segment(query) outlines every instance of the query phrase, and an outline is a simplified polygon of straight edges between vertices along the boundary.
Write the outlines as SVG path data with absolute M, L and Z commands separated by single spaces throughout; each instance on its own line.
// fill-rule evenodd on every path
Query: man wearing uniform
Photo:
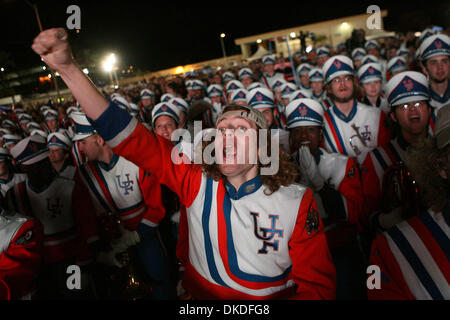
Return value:
M 283 129 L 276 125 L 275 119 L 279 119 L 284 123 L 286 123 L 284 112 L 280 113 L 275 108 L 274 96 L 271 90 L 264 88 L 257 88 L 248 92 L 247 99 L 247 105 L 253 108 L 257 109 L 262 113 L 265 118 L 269 128 L 272 135 L 278 139 L 280 144 L 283 148 L 288 154 L 290 153 L 289 138 L 289 132 Z
M 37 218 L 42 223 L 44 235 L 43 244 L 43 267 L 39 275 L 38 284 L 38 294 L 40 298 L 74 297 L 81 294 L 88 294 L 89 286 L 82 287 L 81 292 L 77 290 L 72 291 L 67 288 L 66 283 L 67 276 L 66 271 L 68 266 L 73 264 L 86 265 L 92 258 L 98 236 L 94 212 L 87 190 L 81 185 L 72 180 L 57 176 L 54 171 L 48 158 L 49 153 L 46 140 L 38 135 L 34 135 L 20 141 L 10 152 L 22 171 L 27 174 L 26 180 L 16 185 L 9 190 L 6 197 L 10 211 Z
M 227 163 L 198 166 L 193 164 L 175 164 L 171 158 L 173 145 L 150 132 L 118 107 L 104 99 L 73 61 L 65 29 L 51 29 L 43 32 L 35 40 L 33 48 L 51 67 L 59 72 L 98 130 L 113 150 L 155 174 L 160 182 L 165 184 L 178 194 L 182 204 L 186 205 L 189 233 L 189 258 L 183 280 L 184 286 L 196 299 L 263 299 L 288 297 L 302 299 L 333 299 L 335 295 L 335 271 L 327 246 L 323 228 L 311 190 L 291 183 L 295 180 L 295 169 L 287 159 L 280 158 L 280 170 L 274 175 L 264 175 L 264 168 L 247 160 L 256 155 L 255 145 L 245 145 L 246 138 L 240 133 L 268 128 L 267 121 L 259 111 L 247 106 L 227 107 L 217 122 L 218 137 L 214 143 L 218 158 L 228 159 Z M 247 149 L 245 163 L 237 163 L 237 154 L 231 150 Z M 137 147 L 146 144 L 146 149 Z M 234 149 L 229 140 L 234 141 Z M 279 175 L 282 169 L 284 178 Z
M 361 103 L 381 110 L 387 115 L 390 110 L 387 102 L 385 98 L 381 95 L 382 87 L 382 73 L 381 66 L 376 63 L 369 63 L 364 65 L 358 70 L 358 74 L 359 84 L 361 86 L 363 93 L 363 98 L 361 99 Z
M 348 57 L 342 56 L 332 56 L 325 64 L 323 68 L 323 72 L 327 86 L 327 94 L 333 104 L 324 114 L 324 133 L 325 139 L 324 144 L 327 151 L 340 153 L 352 157 L 356 157 L 359 164 L 363 162 L 368 152 L 376 147 L 390 141 L 390 131 L 385 127 L 384 122 L 386 116 L 381 110 L 369 107 L 358 102 L 356 98 L 356 85 L 353 75 L 354 71 L 352 62 Z
M 396 225 L 380 235 L 373 241 L 370 263 L 379 267 L 382 275 L 379 289 L 368 290 L 368 298 L 374 300 L 450 300 L 450 270 L 449 266 L 450 220 L 450 195 L 448 186 L 450 177 L 450 105 L 446 104 L 439 110 L 436 123 L 436 137 L 431 141 L 423 143 L 407 156 L 408 165 L 421 189 L 427 209 L 412 217 Z
M 276 57 L 273 55 L 267 55 L 262 58 L 262 61 L 264 65 L 264 71 L 261 76 L 260 82 L 267 88 L 272 91 L 274 85 L 277 80 L 280 81 L 284 81 L 284 77 L 283 74 L 275 71 L 275 65 Z
M 332 104 L 327 100 L 326 92 L 324 86 L 324 80 L 322 70 L 321 68 L 312 68 L 308 75 L 310 83 L 311 89 L 311 99 L 312 99 L 322 104 L 325 110 Z
M 428 82 L 426 78 L 422 73 L 411 71 L 406 71 L 395 76 L 386 84 L 387 97 L 391 110 L 390 117 L 396 124 L 398 133 L 396 137 L 387 143 L 371 151 L 362 165 L 362 182 L 365 205 L 365 214 L 364 220 L 367 222 L 371 221 L 374 228 L 387 229 L 403 218 L 402 217 L 405 212 L 398 207 L 388 212 L 380 212 L 381 204 L 388 205 L 387 200 L 382 200 L 383 182 L 387 171 L 396 166 L 401 162 L 405 163 L 405 156 L 408 148 L 415 143 L 427 136 L 427 129 L 431 112 L 431 108 L 429 105 L 429 98 Z M 415 199 L 402 199 L 412 204 Z M 406 203 L 401 203 L 400 206 L 406 205 Z
M 76 167 L 71 164 L 70 151 L 72 147 L 72 141 L 64 134 L 60 132 L 55 132 L 48 135 L 47 140 L 48 147 L 49 151 L 49 159 L 53 167 L 57 173 L 61 176 L 69 179 L 73 179 L 76 172 Z
M 153 175 L 145 171 L 126 159 L 115 154 L 105 143 L 90 124 L 84 113 L 77 112 L 72 114 L 72 118 L 75 124 L 75 132 L 74 141 L 80 141 L 80 151 L 86 155 L 90 161 L 79 168 L 82 178 L 89 190 L 98 216 L 110 213 L 116 215 L 123 225 L 121 238 L 113 243 L 113 252 L 122 253 L 131 246 L 136 245 L 139 256 L 149 276 L 157 282 L 153 287 L 153 294 L 155 299 L 170 299 L 172 295 L 164 253 L 164 249 L 158 237 L 158 224 L 164 216 L 164 209 L 161 203 L 161 192 Z
M 151 121 L 151 113 L 152 109 L 155 104 L 155 96 L 154 92 L 149 89 L 144 89 L 140 91 L 141 100 L 139 104 L 141 117 L 145 121 L 143 122 L 150 123 Z
M 14 167 L 12 163 L 12 157 L 9 151 L 4 148 L 0 148 L 0 186 L 1 194 L 4 198 L 9 189 L 14 186 L 14 185 L 23 181 L 26 179 L 26 174 L 20 173 L 15 173 Z
M 434 125 L 437 113 L 439 109 L 450 101 L 450 87 L 449 83 L 450 67 L 450 38 L 443 34 L 438 34 L 426 38 L 418 49 L 420 53 L 419 59 L 421 60 L 422 70 L 429 80 L 430 92 L 430 104 L 433 108 L 433 112 L 430 121 L 430 133 L 434 133 Z
M 298 99 L 293 101 L 287 106 L 286 111 L 291 147 L 295 152 L 292 157 L 300 169 L 300 183 L 309 187 L 314 191 L 314 195 L 317 202 L 320 216 L 324 222 L 328 244 L 336 267 L 337 277 L 337 299 L 362 299 L 365 295 L 364 279 L 366 275 L 364 260 L 356 239 L 360 214 L 362 210 L 363 200 L 361 192 L 360 175 L 354 159 L 337 153 L 329 153 L 320 147 L 323 138 L 322 131 L 324 109 L 318 102 L 310 99 Z

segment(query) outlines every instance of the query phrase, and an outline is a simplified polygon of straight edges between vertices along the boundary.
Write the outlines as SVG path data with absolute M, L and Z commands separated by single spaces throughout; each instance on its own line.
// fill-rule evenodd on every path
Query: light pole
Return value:
M 38 11 L 37 5 L 35 4 L 30 3 L 28 0 L 25 0 L 25 1 L 33 10 L 35 14 L 38 25 L 40 32 L 44 31 L 43 30 L 43 29 Z M 58 102 L 61 102 L 61 100 L 59 88 L 56 76 L 55 77 L 55 73 L 50 67 L 50 70 L 55 88 L 57 92 L 58 99 Z
M 118 86 L 119 85 L 117 75 L 115 69 L 116 57 L 114 53 L 112 53 L 108 55 L 108 56 L 103 62 L 103 69 L 107 72 L 109 73 L 110 81 L 111 79 L 111 84 L 114 85 L 112 74 L 113 71 L 116 79 L 116 86 Z
M 225 37 L 226 36 L 225 33 L 221 33 L 220 36 L 221 45 L 222 49 L 223 57 L 226 58 L 225 46 L 224 45 L 224 40 L 223 40 Z

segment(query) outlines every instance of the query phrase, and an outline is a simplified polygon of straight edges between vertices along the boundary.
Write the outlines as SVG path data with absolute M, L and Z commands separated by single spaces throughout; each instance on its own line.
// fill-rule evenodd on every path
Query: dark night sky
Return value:
M 158 70 L 220 57 L 222 54 L 219 37 L 220 32 L 226 33 L 225 44 L 228 55 L 241 53 L 239 47 L 235 45 L 233 39 L 290 27 L 351 15 L 365 13 L 368 5 L 375 4 L 390 11 L 390 17 L 385 23 L 386 30 L 390 24 L 396 28 L 402 21 L 405 29 L 415 25 L 415 30 L 422 30 L 430 23 L 444 21 L 443 10 L 432 10 L 435 4 L 441 5 L 447 1 L 437 1 L 429 0 L 420 4 L 409 1 L 377 1 L 359 2 L 341 1 L 325 2 L 320 0 L 287 2 L 276 1 L 232 2 L 222 0 L 208 3 L 189 1 L 176 5 L 171 1 L 165 1 L 172 6 L 157 7 L 154 1 L 137 1 L 133 0 L 117 1 L 64 1 L 49 1 L 29 0 L 33 3 L 37 3 L 44 29 L 57 26 L 65 26 L 68 15 L 65 9 L 71 4 L 78 4 L 81 9 L 81 30 L 79 34 L 71 33 L 75 56 L 84 48 L 89 48 L 91 54 L 101 57 L 109 51 L 117 52 L 122 62 L 144 70 Z M 34 36 L 39 32 L 34 13 L 24 0 L 0 0 L 0 51 L 12 52 L 12 57 L 18 69 L 40 64 L 39 57 L 33 53 L 30 47 Z M 409 15 L 404 12 L 418 10 L 419 14 Z M 221 7 L 205 6 L 220 3 Z

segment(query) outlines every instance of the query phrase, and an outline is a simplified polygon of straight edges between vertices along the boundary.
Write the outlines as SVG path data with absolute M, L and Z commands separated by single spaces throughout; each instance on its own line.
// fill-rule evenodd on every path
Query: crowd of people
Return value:
M 10 113 L 3 112 L 0 133 L 0 184 L 3 202 L 0 217 L 0 299 L 95 299 L 138 298 L 162 300 L 199 299 L 450 299 L 449 236 L 450 124 L 449 35 L 425 29 L 419 38 L 410 33 L 403 39 L 391 38 L 381 42 L 358 37 L 336 47 L 322 46 L 294 57 L 293 73 L 286 73 L 284 58 L 271 54 L 243 65 L 169 78 L 148 79 L 108 92 L 97 89 L 75 64 L 64 29 L 45 30 L 35 39 L 32 48 L 64 81 L 75 97 L 71 103 L 36 106 L 15 106 Z M 264 174 L 262 170 L 271 164 L 248 159 L 268 153 L 246 135 L 253 130 L 268 137 L 271 156 L 279 162 L 276 173 Z M 213 131 L 213 163 L 193 161 L 196 150 L 209 151 L 206 136 Z M 80 286 L 67 286 L 69 265 L 81 268 Z M 379 267 L 379 286 L 367 286 L 368 266 Z M 186 129 L 190 137 L 172 134 L 178 129 Z M 239 163 L 237 150 L 244 150 L 244 161 Z M 196 122 L 205 130 L 196 135 Z M 270 149 L 276 140 L 279 149 Z

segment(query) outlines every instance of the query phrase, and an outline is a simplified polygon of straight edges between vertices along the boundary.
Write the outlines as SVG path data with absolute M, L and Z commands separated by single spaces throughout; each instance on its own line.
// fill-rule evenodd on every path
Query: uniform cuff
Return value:
M 95 129 L 110 147 L 113 148 L 117 146 L 129 136 L 133 132 L 137 125 L 137 119 L 133 117 L 126 111 L 118 107 L 114 102 L 110 101 L 108 108 L 105 110 L 97 120 L 93 120 L 88 118 L 89 121 Z

